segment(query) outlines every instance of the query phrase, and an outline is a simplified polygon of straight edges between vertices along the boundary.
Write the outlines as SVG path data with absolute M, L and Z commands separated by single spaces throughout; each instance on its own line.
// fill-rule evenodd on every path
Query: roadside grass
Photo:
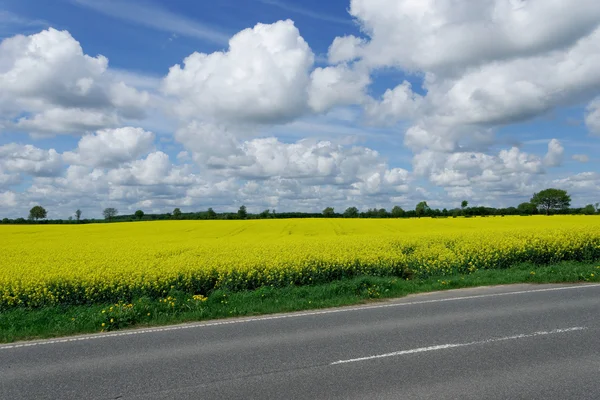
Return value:
M 173 291 L 161 299 L 140 298 L 128 303 L 75 306 L 61 306 L 33 309 L 19 308 L 0 311 L 0 343 L 8 343 L 23 340 L 51 338 L 71 335 L 112 331 L 127 328 L 142 328 L 197 321 L 297 311 L 363 304 L 367 302 L 401 297 L 412 294 L 470 287 L 524 283 L 559 283 L 600 282 L 600 263 L 564 262 L 556 265 L 538 266 L 531 264 L 523 264 L 502 270 L 480 270 L 468 275 L 440 276 L 417 280 L 407 280 L 391 277 L 375 277 L 367 276 L 310 286 L 291 286 L 282 288 L 264 287 L 254 291 L 234 292 L 217 290 L 204 297 Z

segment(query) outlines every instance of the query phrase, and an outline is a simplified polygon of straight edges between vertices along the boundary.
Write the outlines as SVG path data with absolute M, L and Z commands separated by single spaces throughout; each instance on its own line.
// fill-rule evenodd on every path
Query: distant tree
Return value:
M 247 217 L 247 210 L 245 205 L 242 205 L 239 209 L 237 213 L 238 217 L 241 219 L 246 219 Z
M 418 203 L 415 209 L 416 215 L 417 217 L 421 217 L 426 215 L 429 213 L 430 209 L 430 208 L 425 201 L 421 201 L 423 202 Z
M 582 209 L 582 213 L 588 215 L 592 215 L 596 213 L 596 210 L 593 204 L 589 204 Z
M 103 215 L 105 219 L 110 221 L 113 218 L 118 215 L 118 210 L 115 208 L 109 207 L 111 208 L 105 208 L 103 212 Z
M 47 214 L 47 211 L 42 207 L 38 205 L 39 206 L 35 206 L 30 210 L 29 219 L 37 220 L 46 218 Z
M 359 210 L 355 207 L 350 207 L 345 210 L 344 215 L 343 213 L 344 218 L 357 218 L 359 215 Z
M 215 219 L 217 217 L 217 213 L 211 208 L 209 208 L 207 212 L 207 215 L 209 219 Z
M 468 207 L 468 202 L 467 200 L 463 200 L 461 204 L 461 208 L 464 209 Z
M 449 212 L 445 207 L 442 211 L 442 215 L 447 217 L 448 215 L 449 217 Z
M 566 191 L 558 189 L 553 188 L 549 188 L 538 193 L 535 193 L 530 201 L 533 204 L 537 207 L 545 211 L 548 216 L 551 210 L 562 210 L 566 209 L 570 206 L 571 198 Z
M 68 218 L 69 221 L 72 221 L 73 219 L 72 215 L 71 217 L 70 215 Z
M 530 215 L 534 214 L 537 210 L 536 206 L 533 204 L 529 202 L 525 202 L 520 204 L 519 204 L 517 208 L 518 213 L 524 215 Z
M 77 222 L 79 222 L 81 217 L 82 213 L 80 209 L 77 209 L 75 213 L 75 215 Z
M 175 208 L 173 211 L 172 215 L 174 219 L 180 219 L 182 214 L 180 208 Z
M 259 217 L 263 219 L 266 219 L 270 217 L 270 209 L 267 209 L 265 210 L 259 214 Z
M 392 218 L 400 218 L 404 216 L 405 212 L 400 206 L 394 206 L 392 209 L 391 214 Z
M 10 220 L 7 218 L 3 218 L 2 223 L 6 224 L 10 223 Z
M 136 218 L 140 220 L 144 217 L 144 212 L 141 210 L 137 210 L 134 215 L 135 215 Z
M 324 217 L 329 218 L 333 217 L 335 214 L 334 208 L 332 207 L 328 207 L 324 209 L 322 213 Z
M 595 203 L 595 209 L 596 213 L 600 212 L 600 203 L 596 202 L 598 203 Z
M 380 218 L 386 218 L 390 215 L 389 214 L 386 209 L 382 208 L 377 211 L 377 217 Z

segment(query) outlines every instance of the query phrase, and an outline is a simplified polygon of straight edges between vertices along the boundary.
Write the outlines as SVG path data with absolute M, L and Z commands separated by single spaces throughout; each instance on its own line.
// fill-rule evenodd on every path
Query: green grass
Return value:
M 38 309 L 13 309 L 0 312 L 0 342 L 5 343 L 23 340 L 48 338 L 129 328 L 138 328 L 204 320 L 257 315 L 360 304 L 377 300 L 402 297 L 411 294 L 460 288 L 519 283 L 557 283 L 600 282 L 600 265 L 596 263 L 580 263 L 566 262 L 558 265 L 540 266 L 524 264 L 503 270 L 481 270 L 469 275 L 436 277 L 420 280 L 405 280 L 389 277 L 361 277 L 312 286 L 293 286 L 282 288 L 265 287 L 254 291 L 239 292 L 215 291 L 204 299 L 193 299 L 190 295 L 174 291 L 162 301 L 145 298 L 137 299 L 129 305 L 106 304 L 89 306 L 61 306 Z

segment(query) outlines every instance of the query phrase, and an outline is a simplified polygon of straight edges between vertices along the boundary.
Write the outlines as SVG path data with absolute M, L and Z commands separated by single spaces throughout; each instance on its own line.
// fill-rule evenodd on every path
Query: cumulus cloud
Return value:
M 589 156 L 584 154 L 576 154 L 572 156 L 572 158 L 573 160 L 578 161 L 582 163 L 586 163 L 589 162 Z
M 491 0 L 474 3 L 468 0 L 425 0 L 421 1 L 405 0 L 351 0 L 350 12 L 359 22 L 371 40 L 363 48 L 364 59 L 374 66 L 397 66 L 407 70 L 425 70 L 448 73 L 454 70 L 518 57 L 535 55 L 567 47 L 573 44 L 596 28 L 600 17 L 600 8 L 595 0 L 560 0 L 551 2 L 511 0 Z
M 43 200 L 65 208 L 113 206 L 133 211 L 137 206 L 164 212 L 164 207 L 232 207 L 241 202 L 250 206 L 305 210 L 322 209 L 324 201 L 333 206 L 386 207 L 393 201 L 406 205 L 427 198 L 431 206 L 446 205 L 448 200 L 464 198 L 492 205 L 503 204 L 505 199 L 526 198 L 550 183 L 580 193 L 598 189 L 599 178 L 593 172 L 570 176 L 563 169 L 559 181 L 550 176 L 562 165 L 566 150 L 557 138 L 549 142 L 546 154 L 530 154 L 517 146 L 522 138 L 495 137 L 501 127 L 546 115 L 559 107 L 588 104 L 584 118 L 591 135 L 600 135 L 600 101 L 592 99 L 600 92 L 600 10 L 596 0 L 484 0 L 351 0 L 349 11 L 360 26 L 361 34 L 336 37 L 328 48 L 328 65 L 315 69 L 313 52 L 291 20 L 256 25 L 232 36 L 227 49 L 211 53 L 194 52 L 163 75 L 147 76 L 109 68 L 107 57 L 87 55 L 70 33 L 50 28 L 34 35 L 11 37 L 0 42 L 0 130 L 22 131 L 33 135 L 82 134 L 76 148 L 63 152 L 15 143 L 0 147 L 0 205 L 17 208 Z M 412 171 L 397 166 L 406 161 L 403 149 L 390 147 L 383 152 L 391 161 L 375 150 L 378 143 L 402 144 L 413 152 Z M 21 193 L 12 192 L 28 176 L 32 177 L 30 188 Z M 153 132 L 173 132 L 173 140 L 162 134 L 158 144 Z M 580 154 L 571 157 L 580 162 L 590 162 L 590 157 Z M 332 139 L 333 134 L 353 135 L 351 140 Z M 147 125 L 165 119 L 161 129 Z M 394 83 L 388 88 L 379 85 L 386 80 Z M 319 123 L 334 118 L 337 125 Z M 350 110 L 351 117 L 337 118 Z
M 596 67 L 600 62 L 600 8 L 594 0 L 579 0 L 575 2 L 560 0 L 553 2 L 510 0 L 493 0 L 474 3 L 467 0 L 427 0 L 419 2 L 408 0 L 351 0 L 350 12 L 361 26 L 366 38 L 347 36 L 336 38 L 331 46 L 331 62 L 354 61 L 373 70 L 380 68 L 395 68 L 422 77 L 422 95 L 415 93 L 410 85 L 406 82 L 393 89 L 388 89 L 381 98 L 365 102 L 365 112 L 370 121 L 389 125 L 405 119 L 414 122 L 404 138 L 407 145 L 414 149 L 430 148 L 434 150 L 459 148 L 459 141 L 480 136 L 482 131 L 533 118 L 566 104 L 575 104 L 600 92 L 600 73 Z M 592 132 L 596 131 L 596 106 L 591 104 L 586 121 Z M 489 142 L 490 133 L 485 131 L 483 137 Z
M 140 128 L 126 127 L 122 128 L 102 130 L 92 134 L 88 134 L 80 139 L 77 149 L 63 154 L 63 158 L 67 163 L 77 165 L 84 165 L 94 167 L 114 167 L 125 162 L 132 161 L 149 152 L 152 148 L 154 144 L 155 135 Z
M 23 145 L 13 143 L 0 146 L 0 166 L 3 170 L 15 173 L 22 173 L 33 176 L 55 176 L 61 173 L 63 165 L 60 155 L 54 149 L 46 150 L 41 149 L 29 144 Z
M 11 191 L 6 191 L 4 192 L 0 192 L 0 206 L 5 207 L 12 207 L 16 206 L 18 201 L 16 193 Z
M 318 68 L 313 71 L 311 75 L 311 81 L 309 89 L 309 96 L 308 103 L 312 110 L 318 113 L 323 113 L 337 106 L 339 106 L 362 103 L 366 98 L 365 92 L 370 80 L 368 71 L 350 68 L 344 65 L 339 65 L 334 67 Z
M 409 82 L 405 81 L 393 89 L 387 89 L 383 95 L 380 101 L 372 100 L 366 104 L 365 109 L 366 114 L 371 120 L 381 124 L 391 123 L 392 124 L 400 120 L 411 119 L 417 116 L 417 112 L 423 103 L 423 97 L 414 93 Z
M 185 167 L 177 167 L 172 164 L 168 155 L 160 151 L 149 154 L 145 159 L 137 160 L 117 169 L 110 170 L 108 173 L 108 179 L 113 184 L 127 186 L 134 186 L 138 185 L 143 186 L 170 185 L 177 186 L 186 186 L 194 183 L 196 179 L 194 175 L 188 172 Z
M 548 145 L 548 151 L 544 159 L 544 164 L 549 167 L 556 167 L 561 165 L 563 160 L 564 152 L 564 148 L 560 142 L 560 141 L 556 139 L 552 139 Z
M 142 117 L 148 104 L 149 95 L 112 79 L 108 72 L 108 59 L 101 55 L 94 57 L 85 54 L 80 44 L 67 32 L 50 28 L 39 33 L 28 36 L 19 35 L 5 39 L 0 44 L 0 117 L 9 118 L 24 114 L 17 123 L 17 128 L 38 133 L 76 133 L 87 130 L 116 125 L 121 117 Z
M 37 135 L 52 135 L 66 133 L 78 133 L 100 129 L 104 127 L 113 127 L 119 124 L 120 120 L 116 114 L 106 112 L 97 110 L 89 110 L 78 108 L 52 108 L 34 115 L 33 117 L 23 117 L 18 120 L 16 127 L 22 130 L 33 133 Z
M 539 157 L 522 151 L 515 147 L 508 149 L 503 149 L 496 156 L 479 152 L 443 152 L 428 150 L 423 150 L 415 155 L 413 161 L 413 170 L 416 175 L 425 177 L 432 183 L 437 186 L 443 187 L 448 195 L 453 198 L 458 197 L 478 198 L 482 200 L 490 200 L 507 195 L 518 196 L 524 196 L 531 192 L 541 181 L 540 177 L 545 173 L 543 160 Z
M 247 139 L 240 138 L 235 132 L 224 127 L 194 121 L 176 133 L 176 138 L 191 153 L 191 157 L 202 167 L 212 170 L 215 174 L 247 180 L 258 180 L 262 181 L 267 179 L 296 180 L 306 185 L 340 185 L 360 191 L 365 190 L 373 191 L 375 186 L 382 190 L 389 190 L 393 187 L 400 187 L 409 180 L 409 172 L 401 169 L 390 168 L 378 152 L 366 147 L 344 145 L 322 140 L 305 139 L 292 143 L 286 143 L 274 137 Z M 379 183 L 365 186 L 368 180 Z
M 336 37 L 328 50 L 328 61 L 332 64 L 336 64 L 355 60 L 361 56 L 362 49 L 367 42 L 365 39 L 356 37 L 352 35 L 341 37 Z
M 307 107 L 307 89 L 310 79 L 309 73 L 314 61 L 314 55 L 291 20 L 269 24 L 257 24 L 254 28 L 244 30 L 230 38 L 228 51 L 209 54 L 195 52 L 186 58 L 182 66 L 178 64 L 172 67 L 164 81 L 164 93 L 179 99 L 175 112 L 184 117 L 196 117 L 200 115 L 236 121 L 266 123 L 291 120 L 305 112 Z
M 588 106 L 585 121 L 588 128 L 593 135 L 600 136 L 600 99 L 596 99 Z

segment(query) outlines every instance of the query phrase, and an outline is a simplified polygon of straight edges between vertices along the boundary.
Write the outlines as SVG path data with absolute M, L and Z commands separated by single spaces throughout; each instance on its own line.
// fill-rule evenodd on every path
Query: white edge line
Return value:
M 585 330 L 587 327 L 571 327 L 573 328 L 557 329 L 550 331 L 540 331 L 529 334 L 521 334 L 498 338 L 494 338 L 481 341 L 477 341 L 465 343 L 460 343 L 437 345 L 406 350 L 383 354 L 363 357 L 332 362 L 330 365 L 336 365 L 352 363 L 399 356 L 418 353 L 434 351 L 462 347 L 487 344 L 497 342 L 521 339 L 563 333 Z
M 600 287 L 600 284 L 587 284 L 581 285 L 553 288 L 538 289 L 519 291 L 487 294 L 417 301 L 402 303 L 397 303 L 330 309 L 330 310 L 307 312 L 261 317 L 240 319 L 207 323 L 199 323 L 147 329 L 142 329 L 111 333 L 100 333 L 92 335 L 32 342 L 21 343 L 12 345 L 0 345 L 0 351 L 4 350 L 38 346 L 108 338 L 130 336 L 154 333 L 227 325 L 256 322 L 322 315 L 377 309 L 446 302 L 485 298 L 498 297 L 512 295 L 582 289 Z

